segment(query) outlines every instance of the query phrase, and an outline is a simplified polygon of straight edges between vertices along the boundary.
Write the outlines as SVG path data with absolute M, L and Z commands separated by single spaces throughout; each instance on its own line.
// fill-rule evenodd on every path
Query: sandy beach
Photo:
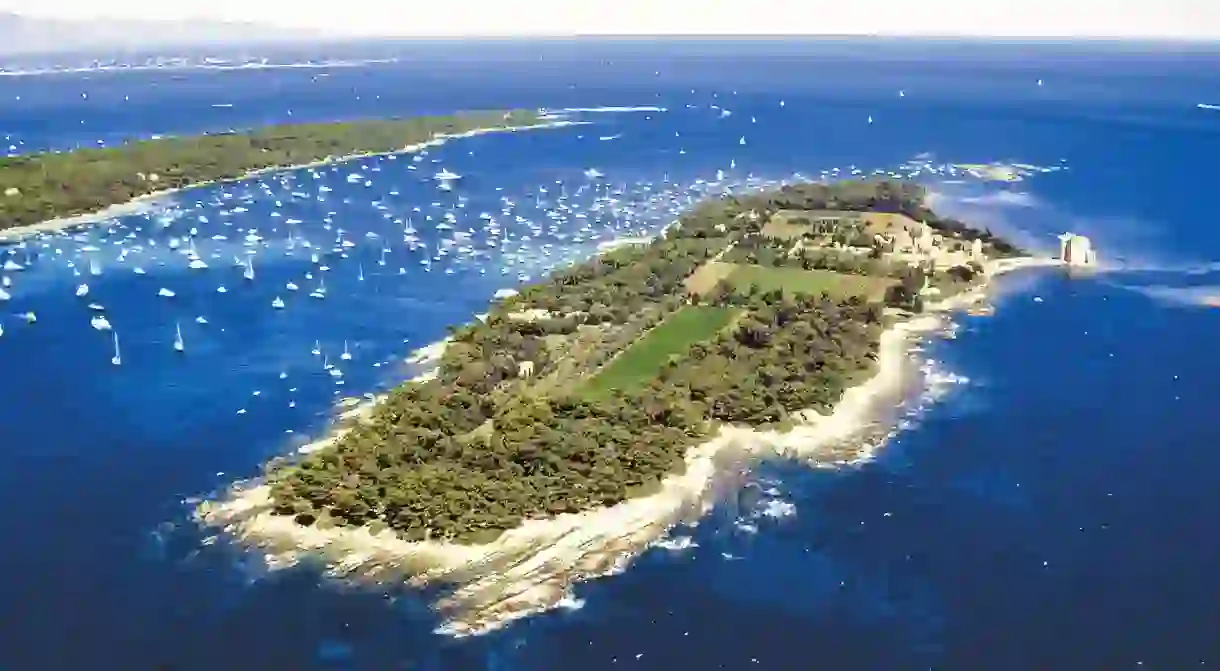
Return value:
M 389 151 L 343 155 L 312 162 L 287 166 L 274 166 L 248 172 L 239 177 L 224 180 L 208 181 L 179 188 L 160 190 L 95 212 L 53 219 L 33 224 L 0 230 L 0 243 L 15 241 L 29 236 L 63 231 L 95 224 L 120 217 L 139 213 L 162 200 L 188 190 L 226 183 L 239 182 L 267 174 L 338 164 L 372 157 L 414 153 L 442 145 L 451 140 L 461 139 L 494 133 L 502 133 L 585 125 L 592 122 L 557 120 L 544 123 L 507 127 L 492 127 L 472 130 L 456 134 L 438 134 L 433 139 Z
M 802 422 L 786 433 L 725 425 L 712 439 L 687 451 L 686 470 L 663 479 L 660 492 L 608 507 L 527 522 L 485 545 L 464 545 L 431 541 L 407 542 L 389 530 L 373 535 L 366 529 L 301 527 L 290 517 L 271 514 L 270 488 L 262 484 L 235 488 L 226 499 L 203 503 L 197 513 L 199 521 L 263 552 L 269 567 L 287 567 L 309 556 L 323 559 L 332 575 L 378 581 L 405 581 L 412 585 L 446 584 L 453 590 L 436 605 L 445 620 L 442 632 L 462 636 L 493 630 L 513 620 L 561 605 L 573 583 L 620 571 L 636 556 L 664 537 L 677 522 L 696 520 L 712 503 L 710 498 L 722 458 L 730 453 L 750 457 L 780 454 L 822 465 L 842 465 L 867 459 L 880 445 L 864 445 L 845 451 L 842 444 L 871 423 L 881 404 L 900 397 L 910 342 L 916 337 L 944 326 L 946 312 L 958 310 L 986 296 L 987 285 L 929 306 L 925 313 L 896 323 L 881 335 L 876 375 L 847 391 L 830 415 L 802 412 Z M 1061 265 L 1053 259 L 1026 258 L 991 261 L 988 265 L 988 279 L 1019 269 Z M 439 356 L 444 344 L 438 343 L 416 357 Z M 320 449 L 334 442 L 337 434 L 301 449 Z

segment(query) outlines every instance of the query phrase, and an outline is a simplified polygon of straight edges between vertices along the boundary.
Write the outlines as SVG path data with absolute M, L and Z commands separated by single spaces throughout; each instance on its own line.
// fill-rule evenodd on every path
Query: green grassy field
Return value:
M 584 392 L 594 395 L 605 393 L 612 389 L 631 390 L 641 388 L 661 370 L 671 355 L 681 355 L 693 343 L 711 339 L 720 331 L 732 323 L 738 313 L 736 309 L 704 306 L 686 306 L 671 316 L 637 340 L 585 384 Z
M 869 299 L 881 299 L 887 287 L 897 281 L 891 278 L 845 274 L 827 270 L 805 270 L 796 268 L 738 265 L 728 278 L 737 291 L 745 291 L 755 284 L 763 291 L 778 289 L 795 294 L 820 294 L 824 292 L 835 298 L 858 296 Z

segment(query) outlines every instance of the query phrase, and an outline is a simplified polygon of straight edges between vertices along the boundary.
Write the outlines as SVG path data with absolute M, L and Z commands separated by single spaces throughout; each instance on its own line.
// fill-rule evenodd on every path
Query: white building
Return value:
M 1091 245 L 1091 241 L 1087 237 L 1067 232 L 1059 236 L 1060 244 L 1059 259 L 1067 264 L 1074 266 L 1096 265 L 1096 255 Z

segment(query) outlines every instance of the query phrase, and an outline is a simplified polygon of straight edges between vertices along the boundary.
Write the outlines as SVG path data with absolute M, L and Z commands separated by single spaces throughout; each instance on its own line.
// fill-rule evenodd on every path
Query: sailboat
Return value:
M 96 276 L 101 275 L 101 269 L 96 260 L 95 259 L 91 259 L 89 264 L 90 268 L 90 274 Z
M 314 291 L 310 293 L 310 297 L 321 299 L 325 298 L 326 292 L 324 278 L 320 278 L 318 287 Z
M 285 305 L 284 301 L 278 296 L 272 301 L 272 307 L 276 309 L 284 309 Z
M 111 363 L 116 366 L 121 365 L 121 357 L 117 332 L 113 332 L 114 355 L 111 359 Z
M 75 293 L 77 297 L 83 297 L 87 295 L 89 291 L 89 288 L 87 284 L 81 283 L 77 288 Z
M 315 341 L 315 344 L 311 352 L 312 355 L 317 356 L 321 354 L 320 341 Z
M 243 277 L 247 280 L 253 280 L 255 276 L 254 270 L 253 268 L 252 257 L 247 257 L 245 266 L 247 267 L 243 273 Z
M 363 268 L 362 264 L 359 265 L 359 269 L 358 280 L 360 281 L 364 281 L 365 277 L 364 276 Z
M 189 240 L 189 247 L 187 255 L 189 260 L 188 267 L 192 269 L 205 269 L 208 267 L 207 263 L 202 260 L 197 251 L 192 236 Z
M 343 360 L 350 360 L 352 357 L 348 347 L 348 342 L 344 339 L 344 350 L 340 357 L 342 361 Z
M 184 341 L 181 332 L 180 328 L 180 324 L 176 323 L 176 333 L 175 338 L 173 344 L 174 349 L 179 352 L 184 352 Z

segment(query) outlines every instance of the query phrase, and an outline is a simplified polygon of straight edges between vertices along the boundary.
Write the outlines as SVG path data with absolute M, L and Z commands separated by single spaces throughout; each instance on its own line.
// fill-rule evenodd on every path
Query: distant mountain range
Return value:
M 323 39 L 321 34 L 300 30 L 292 30 L 249 23 L 210 21 L 167 21 L 106 19 L 74 20 L 35 18 L 13 13 L 0 12 L 0 55 L 100 51 L 137 51 L 170 46 L 196 46 L 232 44 L 294 42 Z

